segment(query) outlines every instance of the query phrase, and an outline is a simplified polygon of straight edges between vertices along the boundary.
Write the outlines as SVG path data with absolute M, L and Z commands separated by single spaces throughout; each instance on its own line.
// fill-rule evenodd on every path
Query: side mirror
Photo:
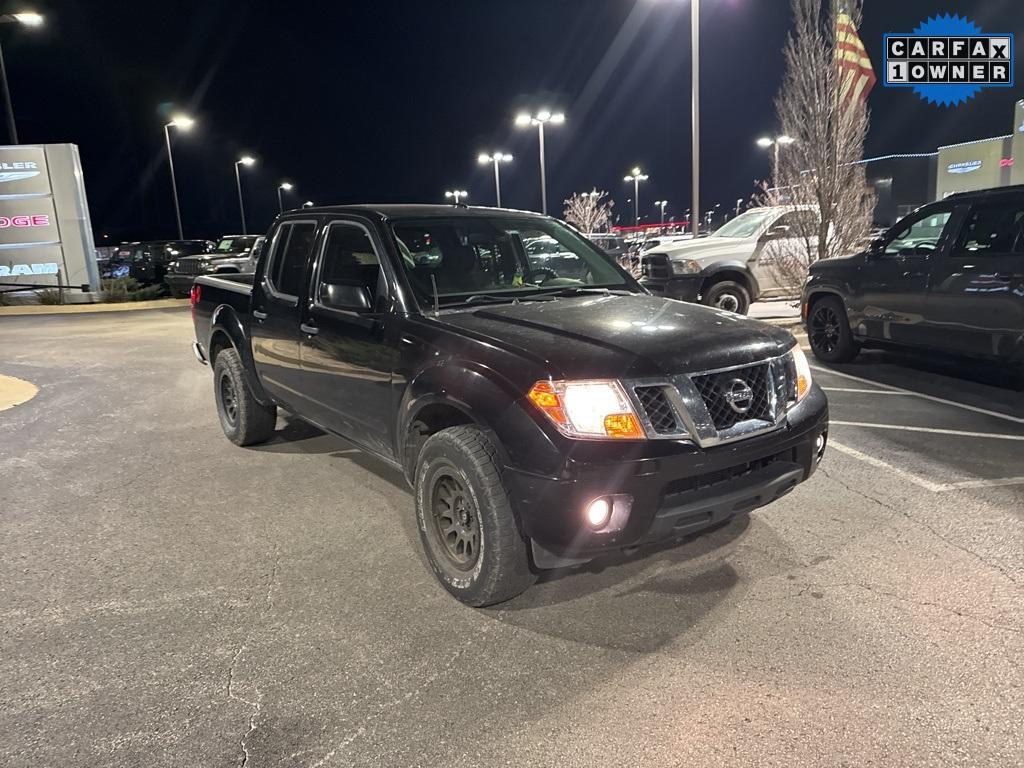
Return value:
M 790 228 L 788 225 L 775 225 L 767 230 L 763 238 L 767 240 L 781 239 L 789 236 Z
M 360 283 L 348 282 L 340 282 L 338 283 L 322 283 L 320 287 L 319 296 L 320 303 L 329 308 L 340 310 L 364 313 L 372 311 L 372 299 L 366 286 Z

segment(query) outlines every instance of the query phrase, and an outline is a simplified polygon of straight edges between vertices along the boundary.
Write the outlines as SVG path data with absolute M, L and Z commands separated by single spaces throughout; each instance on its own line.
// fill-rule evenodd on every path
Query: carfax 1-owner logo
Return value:
M 885 65 L 885 86 L 911 88 L 924 99 L 936 105 L 951 106 L 967 101 L 984 87 L 1013 87 L 1014 39 L 1012 33 L 986 33 L 970 20 L 959 15 L 947 15 L 930 18 L 908 33 L 888 33 L 884 35 Z

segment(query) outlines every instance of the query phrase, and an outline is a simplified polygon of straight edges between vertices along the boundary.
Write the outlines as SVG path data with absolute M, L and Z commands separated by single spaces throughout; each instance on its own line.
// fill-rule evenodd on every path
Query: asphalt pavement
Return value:
M 871 353 L 838 370 L 815 369 L 831 403 L 831 447 L 817 475 L 781 500 L 705 536 L 551 576 L 512 602 L 487 611 L 462 607 L 438 586 L 421 556 L 410 494 L 401 477 L 334 437 L 283 417 L 273 443 L 251 449 L 235 448 L 220 433 L 212 397 L 212 377 L 192 356 L 189 312 L 180 310 L 0 318 L 0 374 L 39 387 L 33 398 L 0 412 L 0 761 L 2 766 L 594 766 L 1011 766 L 1024 756 L 1024 650 L 1021 583 L 1024 578 L 1024 396 L 981 367 Z

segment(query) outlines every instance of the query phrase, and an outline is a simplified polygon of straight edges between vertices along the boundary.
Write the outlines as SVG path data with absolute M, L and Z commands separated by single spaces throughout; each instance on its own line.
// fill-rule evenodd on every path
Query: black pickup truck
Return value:
M 652 296 L 598 248 L 560 221 L 531 213 L 460 206 L 386 205 L 312 208 L 286 213 L 274 221 L 254 275 L 197 277 L 191 293 L 199 359 L 214 369 L 214 391 L 222 428 L 230 441 L 244 446 L 272 438 L 278 406 L 330 433 L 339 434 L 402 471 L 414 489 L 416 517 L 428 559 L 443 586 L 468 605 L 483 606 L 511 598 L 532 584 L 540 570 L 579 564 L 609 552 L 694 533 L 776 500 L 812 474 L 825 449 L 828 406 L 792 336 L 784 330 L 720 310 Z M 559 259 L 531 259 L 524 244 L 542 239 L 556 243 Z

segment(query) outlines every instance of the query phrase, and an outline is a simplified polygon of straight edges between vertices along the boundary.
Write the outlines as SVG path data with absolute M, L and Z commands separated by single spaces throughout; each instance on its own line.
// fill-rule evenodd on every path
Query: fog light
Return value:
M 598 498 L 590 503 L 586 512 L 587 520 L 590 526 L 596 529 L 600 529 L 607 525 L 610 520 L 612 511 L 612 506 L 608 499 L 604 498 Z
M 823 431 L 817 438 L 815 447 L 816 459 L 818 463 L 822 460 L 827 442 L 827 431 Z

